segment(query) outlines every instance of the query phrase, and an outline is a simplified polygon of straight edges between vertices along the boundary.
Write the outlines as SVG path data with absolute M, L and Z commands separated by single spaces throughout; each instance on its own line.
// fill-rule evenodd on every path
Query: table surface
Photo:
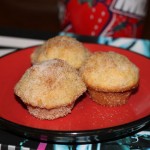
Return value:
M 28 139 L 9 132 L 0 128 L 0 149 L 13 149 L 20 149 L 24 150 L 33 149 L 43 150 L 46 149 L 50 149 L 54 150 L 59 149 L 63 150 L 68 149 L 76 149 L 81 150 L 79 149 L 86 150 L 101 150 L 99 149 L 106 150 L 113 149 L 117 150 L 124 149 L 128 150 L 129 149 L 137 149 L 135 150 L 142 149 L 146 149 L 150 148 L 150 126 L 147 126 L 140 131 L 129 136 L 125 137 L 121 139 L 116 139 L 118 140 L 108 142 L 91 144 L 75 145 L 66 145 L 49 143 L 45 143 L 33 140 L 34 139 Z M 16 35 L 10 32 L 8 33 L 10 34 L 4 34 L 2 31 L 0 34 L 0 56 L 2 56 L 9 53 L 14 51 L 19 48 L 20 49 L 24 48 L 41 44 L 47 39 L 54 36 L 54 34 L 43 34 L 37 35 L 37 33 L 31 35 L 33 36 L 27 36 L 27 31 L 26 34 Z M 86 37 L 86 42 L 90 42 L 89 41 L 97 43 L 103 43 L 103 45 L 106 41 L 106 39 L 102 37 L 96 38 Z M 149 48 L 144 51 L 139 51 L 139 53 L 142 53 L 148 57 L 150 57 L 150 51 L 149 53 L 150 45 L 150 41 L 148 40 L 144 40 Z M 135 41 L 136 40 L 134 39 L 118 39 L 120 44 L 121 44 L 122 40 L 127 43 Z M 109 40 L 110 44 L 110 45 L 117 44 L 115 38 L 115 43 L 114 44 L 113 39 L 111 39 L 107 40 L 107 45 Z M 129 45 L 132 51 L 135 51 L 136 45 L 133 46 L 133 43 L 132 45 L 132 49 L 130 45 Z M 140 39 L 139 39 L 135 39 L 139 42 L 144 41 Z M 79 36 L 76 35 L 77 39 L 82 40 Z M 60 33 L 58 34 L 62 35 L 65 33 Z

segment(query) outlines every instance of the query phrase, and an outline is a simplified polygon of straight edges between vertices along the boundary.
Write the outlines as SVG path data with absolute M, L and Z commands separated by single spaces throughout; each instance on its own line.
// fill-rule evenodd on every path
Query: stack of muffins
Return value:
M 41 46 L 36 49 L 31 55 L 31 61 L 33 65 L 28 69 L 26 71 L 22 77 L 16 85 L 14 90 L 16 95 L 18 95 L 27 106 L 29 113 L 36 117 L 40 119 L 46 119 L 51 120 L 68 115 L 72 110 L 74 106 L 75 102 L 83 93 L 88 92 L 92 100 L 101 105 L 108 106 L 116 106 L 121 105 L 126 103 L 133 90 L 137 88 L 139 83 L 139 71 L 138 67 L 129 60 L 126 56 L 119 54 L 115 52 L 98 52 L 92 53 L 80 42 L 73 38 L 65 36 L 57 36 L 52 38 L 47 41 Z

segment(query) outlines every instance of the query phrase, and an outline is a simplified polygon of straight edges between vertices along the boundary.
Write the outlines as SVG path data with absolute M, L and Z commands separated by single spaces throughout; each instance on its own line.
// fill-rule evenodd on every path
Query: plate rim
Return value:
M 71 143 L 75 143 L 82 144 L 96 142 L 106 142 L 111 140 L 118 139 L 125 136 L 136 132 L 141 130 L 143 128 L 150 124 L 150 115 L 148 115 L 144 117 L 134 121 L 120 125 L 106 128 L 99 129 L 85 130 L 73 130 L 71 131 L 55 130 L 42 129 L 38 128 L 30 127 L 13 122 L 2 117 L 0 117 L 1 128 L 6 129 L 6 130 L 16 134 L 27 137 L 28 138 L 35 139 L 41 141 L 47 141 L 57 143 L 64 143 L 62 144 Z M 105 135 L 107 130 L 107 134 L 109 134 L 109 137 L 101 137 Z M 41 139 L 41 135 L 42 136 L 46 137 L 46 139 Z M 53 137 L 55 139 L 50 139 Z M 20 131 L 18 132 L 16 133 L 16 131 Z M 60 139 L 63 138 L 65 139 Z M 118 134 L 119 132 L 119 136 Z M 91 139 L 90 137 L 91 135 Z

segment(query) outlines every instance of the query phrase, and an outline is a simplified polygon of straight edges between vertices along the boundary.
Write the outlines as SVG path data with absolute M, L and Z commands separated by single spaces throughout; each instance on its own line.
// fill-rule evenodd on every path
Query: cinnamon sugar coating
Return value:
M 115 52 L 95 52 L 94 54 L 90 56 L 80 70 L 80 73 L 83 79 L 87 86 L 92 88 L 96 90 L 100 90 L 106 92 L 121 92 L 129 90 L 133 88 L 137 87 L 139 80 L 139 70 L 137 66 L 133 63 L 125 56 Z
M 38 108 L 42 110 L 47 109 L 47 110 L 59 108 L 66 108 L 74 103 L 79 96 L 83 94 L 86 90 L 86 87 L 80 76 L 78 74 L 77 70 L 66 63 L 65 61 L 57 59 L 50 59 L 52 60 L 45 61 L 34 65 L 28 69 L 26 71 L 16 85 L 14 90 L 16 95 L 18 95 L 22 100 L 30 109 L 31 107 L 30 111 L 35 113 L 35 109 L 34 112 L 32 108 Z M 69 110 L 65 112 L 70 112 L 70 108 Z M 57 116 L 62 116 L 61 114 Z M 66 115 L 66 113 L 63 114 Z
M 89 50 L 86 48 L 84 46 L 81 42 L 78 41 L 74 38 L 66 36 L 58 36 L 51 38 L 45 42 L 42 46 L 38 47 L 31 55 L 31 60 L 32 64 L 33 64 L 47 60 L 56 58 L 64 60 L 72 66 L 77 69 L 79 69 L 86 59 L 90 54 Z
M 67 116 L 70 112 L 71 114 L 72 109 L 74 105 L 74 103 L 72 104 L 67 106 L 63 106 L 58 108 L 48 109 L 35 107 L 29 106 L 27 107 L 30 114 L 42 120 L 44 119 L 53 120 L 57 118 L 63 117 Z

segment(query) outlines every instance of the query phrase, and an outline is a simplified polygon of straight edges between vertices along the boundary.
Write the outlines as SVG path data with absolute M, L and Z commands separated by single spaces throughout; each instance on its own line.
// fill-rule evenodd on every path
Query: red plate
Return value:
M 33 51 L 35 47 L 20 50 L 5 56 L 1 58 L 0 63 L 1 72 L 0 75 L 0 115 L 1 119 L 0 120 L 3 125 L 13 129 L 13 130 L 21 132 L 25 131 L 27 136 L 32 136 L 37 138 L 37 133 L 45 135 L 48 139 L 50 135 L 56 137 L 50 140 L 56 142 L 64 141 L 57 138 L 61 135 L 65 140 L 66 143 L 69 140 L 64 138 L 70 137 L 70 142 L 85 142 L 98 141 L 108 139 L 120 130 L 121 130 L 120 135 L 117 134 L 115 137 L 126 134 L 128 129 L 132 126 L 133 131 L 142 127 L 149 123 L 150 117 L 149 118 L 150 112 L 150 72 L 149 70 L 150 62 L 148 58 L 132 52 L 118 48 L 107 46 L 95 44 L 86 44 L 84 45 L 92 51 L 114 51 L 127 56 L 128 58 L 140 68 L 140 85 L 138 91 L 131 96 L 127 104 L 117 107 L 104 107 L 97 104 L 91 100 L 87 94 L 80 98 L 78 102 L 70 114 L 65 117 L 50 121 L 46 120 L 40 120 L 30 115 L 27 110 L 21 102 L 19 98 L 14 95 L 14 87 L 27 68 L 31 67 L 30 55 Z M 87 135 L 95 138 L 89 138 L 87 141 Z M 105 136 L 101 138 L 103 132 Z M 77 138 L 82 135 L 82 139 Z M 71 140 L 70 136 L 73 137 Z M 98 138 L 95 140 L 96 136 Z M 131 132 L 131 130 L 128 131 Z

